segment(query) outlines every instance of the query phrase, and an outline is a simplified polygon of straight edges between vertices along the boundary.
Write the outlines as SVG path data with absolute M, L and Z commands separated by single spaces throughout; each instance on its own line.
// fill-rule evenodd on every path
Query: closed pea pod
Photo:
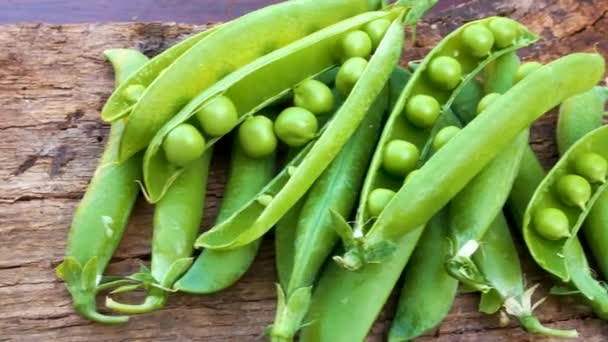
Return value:
M 292 91 L 292 88 L 301 82 L 332 68 L 335 64 L 334 47 L 344 34 L 369 22 L 379 18 L 393 18 L 398 14 L 399 8 L 390 12 L 371 12 L 359 15 L 323 29 L 284 47 L 259 58 L 225 77 L 202 92 L 180 110 L 181 111 L 162 127 L 151 141 L 144 158 L 144 181 L 148 199 L 152 202 L 158 201 L 183 169 L 168 162 L 161 148 L 163 142 L 171 131 L 191 118 L 200 108 L 220 95 L 229 98 L 238 110 L 240 122 Z M 207 141 L 206 149 L 211 146 L 222 137 L 215 137 Z M 397 51 L 394 45 L 391 50 Z M 356 119 L 352 124 L 357 124 Z M 297 64 L 298 68 L 292 68 Z
M 240 246 L 258 238 L 271 228 L 304 194 L 336 156 L 355 130 L 376 98 L 380 94 L 394 67 L 398 60 L 401 50 L 403 27 L 401 22 L 399 18 L 392 23 L 379 47 L 371 58 L 368 67 L 347 98 L 317 140 L 303 149 L 286 170 L 291 174 L 279 174 L 283 180 L 267 187 L 262 193 L 270 199 L 269 203 L 250 202 L 228 220 L 202 235 L 197 241 L 197 245 L 208 248 L 227 249 Z
M 402 188 L 387 206 L 365 237 L 360 240 L 359 249 L 348 251 L 351 256 L 362 258 L 366 249 L 373 250 L 381 247 L 386 254 L 391 254 L 391 241 L 418 227 L 449 201 L 457 193 L 503 148 L 536 119 L 546 111 L 572 95 L 589 89 L 600 79 L 605 67 L 603 58 L 597 54 L 578 53 L 561 58 L 543 67 L 515 86 L 494 102 L 425 164 L 406 186 Z M 556 91 L 549 95 L 543 90 L 555 86 Z
M 121 140 L 120 159 L 124 160 L 147 146 L 160 128 L 179 112 L 181 108 L 217 82 L 240 68 L 257 59 L 265 57 L 279 49 L 311 33 L 340 21 L 372 9 L 377 5 L 365 0 L 331 0 L 320 3 L 308 0 L 296 0 L 273 5 L 248 14 L 223 26 L 190 48 L 172 63 L 148 85 L 146 91 L 133 108 Z M 240 115 L 248 111 L 242 104 L 234 103 Z M 176 84 L 180 84 L 180 91 L 169 91 Z M 228 92 L 227 96 L 234 102 L 236 97 Z M 291 25 L 283 25 L 287 20 Z
M 388 101 L 387 91 L 382 92 L 359 127 L 337 157 L 310 189 L 300 209 L 295 226 L 289 227 L 281 227 L 275 231 L 277 242 L 291 244 L 287 246 L 277 246 L 277 265 L 287 262 L 293 263 L 288 276 L 282 275 L 282 279 L 289 278 L 288 282 L 278 286 L 278 296 L 279 300 L 271 333 L 272 341 L 292 341 L 307 313 L 313 284 L 324 262 L 339 239 L 333 228 L 332 211 L 344 216 L 351 211 L 357 198 L 359 186 L 364 176 L 365 170 L 362 166 L 367 165 L 373 148 L 381 130 L 381 121 L 384 116 Z M 292 236 L 294 229 L 296 235 L 287 240 L 282 235 Z M 285 256 L 288 261 L 278 261 Z
M 65 259 L 56 269 L 57 276 L 63 280 L 72 297 L 74 309 L 85 318 L 102 323 L 114 324 L 127 322 L 128 318 L 124 316 L 107 316 L 96 311 L 96 294 L 107 286 L 100 283 L 104 271 L 121 239 L 139 191 L 136 181 L 141 177 L 141 155 L 137 155 L 123 163 L 118 163 L 118 143 L 124 125 L 124 121 L 116 121 L 111 127 L 109 137 L 102 157 L 84 196 L 77 208 L 70 228 Z M 137 51 L 122 49 L 114 49 L 103 52 L 114 67 L 117 87 L 147 61 L 147 57 Z
M 141 282 L 142 286 L 148 291 L 145 300 L 140 304 L 124 304 L 107 297 L 106 302 L 107 307 L 120 312 L 132 314 L 137 314 L 149 312 L 162 308 L 167 300 L 168 292 L 172 290 L 174 283 L 185 273 L 192 263 L 193 244 L 199 229 L 203 214 L 208 172 L 212 153 L 209 149 L 201 158 L 189 165 L 176 181 L 174 186 L 160 202 L 155 206 L 151 269 L 131 276 L 130 279 Z M 127 285 L 114 291 L 132 290 L 133 286 Z
M 545 234 L 544 222 L 539 222 L 536 215 L 544 215 L 546 209 L 551 208 L 559 210 L 566 216 L 569 224 L 567 233 L 550 231 L 549 233 L 553 234 L 575 236 L 595 202 L 605 188 L 605 184 L 589 184 L 584 178 L 571 174 L 579 157 L 589 153 L 596 153 L 608 159 L 608 127 L 597 129 L 583 137 L 566 152 L 539 186 L 526 211 L 523 223 L 524 238 L 530 252 L 538 264 L 546 270 L 564 281 L 568 281 L 570 277 L 566 261 L 563 256 L 563 249 L 568 240 L 564 239 L 552 240 L 553 235 Z M 563 220 L 558 219 L 554 214 L 555 219 L 548 228 L 561 228 Z M 591 193 L 586 194 L 587 188 L 580 188 L 591 186 Z M 567 179 L 574 179 L 577 181 L 571 183 Z M 587 195 L 590 198 L 583 202 Z M 565 178 L 568 182 L 563 184 Z M 537 229 L 538 225 L 542 229 Z
M 598 316 L 603 319 L 608 319 L 608 292 L 602 283 L 596 280 L 593 275 L 581 244 L 575 235 L 565 245 L 563 251 L 563 255 L 568 265 L 569 273 L 571 280 L 563 285 L 566 285 L 567 294 L 577 293 L 582 300 L 589 305 Z M 526 209 L 536 190 L 545 177 L 545 172 L 531 149 L 527 149 L 524 154 L 520 167 L 520 171 L 514 182 L 513 189 L 509 198 L 507 207 L 517 224 L 519 229 L 523 231 L 522 222 L 523 224 Z M 558 294 L 556 290 L 552 290 L 552 294 Z
M 537 37 L 522 27 L 522 32 L 516 44 L 503 50 L 497 50 L 482 59 L 470 55 L 467 47 L 462 43 L 461 32 L 471 25 L 485 25 L 494 18 L 489 18 L 472 22 L 463 26 L 448 36 L 430 52 L 416 68 L 411 80 L 402 93 L 397 104 L 388 119 L 363 187 L 353 235 L 362 235 L 374 221 L 368 210 L 367 203 L 372 192 L 377 189 L 399 190 L 406 175 L 394 173 L 384 167 L 386 153 L 395 141 L 406 141 L 416 146 L 423 159 L 432 151 L 432 139 L 428 139 L 436 135 L 439 130 L 447 125 L 455 125 L 449 108 L 459 94 L 490 62 L 503 55 L 535 42 Z M 435 82 L 431 80 L 431 73 L 436 78 Z
M 203 294 L 213 293 L 224 289 L 235 283 L 249 268 L 256 256 L 261 243 L 260 239 L 240 248 L 225 252 L 208 250 L 202 251 L 191 267 L 175 284 L 174 289 L 190 293 Z M 236 137 L 233 143 L 228 181 L 226 185 L 220 210 L 216 221 L 220 222 L 226 219 L 244 203 L 254 197 L 268 182 L 273 177 L 275 169 L 275 153 L 271 154 L 262 158 L 249 158 Z

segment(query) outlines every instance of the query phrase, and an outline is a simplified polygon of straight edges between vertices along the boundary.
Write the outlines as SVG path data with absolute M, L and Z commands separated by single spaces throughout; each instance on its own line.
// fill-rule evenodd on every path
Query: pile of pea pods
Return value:
M 540 40 L 520 22 L 500 16 L 470 21 L 446 36 L 421 60 L 398 66 L 406 40 L 415 39 L 415 24 L 437 1 L 291 0 L 258 10 L 183 40 L 151 59 L 130 49 L 112 49 L 104 52 L 115 70 L 116 88 L 100 114 L 112 126 L 105 150 L 89 186 L 73 217 L 65 259 L 56 270 L 72 297 L 74 309 L 85 318 L 101 323 L 122 324 L 131 316 L 162 309 L 171 293 L 211 294 L 230 287 L 244 275 L 254 261 L 266 232 L 275 242 L 277 279 L 276 315 L 272 326 L 260 328 L 271 341 L 351 342 L 365 339 L 393 289 L 400 288 L 399 303 L 386 339 L 397 342 L 413 339 L 438 326 L 447 316 L 459 291 L 480 292 L 479 311 L 511 318 L 531 334 L 574 339 L 578 332 L 543 326 L 533 311 L 544 299 L 532 300 L 536 284 L 526 284 L 507 218 L 511 219 L 536 263 L 555 280 L 549 294 L 575 296 L 601 319 L 608 319 L 608 289 L 602 284 L 608 275 L 608 191 L 608 127 L 603 126 L 608 89 L 598 85 L 605 72 L 605 59 L 597 53 L 573 53 L 546 64 L 520 61 L 517 51 Z M 132 275 L 109 275 L 104 272 L 122 236 L 139 192 L 154 208 L 151 262 Z M 232 145 L 229 170 L 219 213 L 214 225 L 199 235 L 214 144 L 223 139 Z M 530 126 L 545 113 L 559 105 L 557 140 L 560 159 L 547 174 L 529 145 Z M 119 293 L 145 291 L 145 298 L 139 303 L 122 303 Z M 105 308 L 99 311 L 96 298 L 101 292 L 106 295 Z M 585 244 L 578 240 L 581 229 Z

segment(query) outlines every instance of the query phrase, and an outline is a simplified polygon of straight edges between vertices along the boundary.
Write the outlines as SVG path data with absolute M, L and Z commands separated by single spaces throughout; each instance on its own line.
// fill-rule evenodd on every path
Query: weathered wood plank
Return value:
M 142 24 L 37 25 L 29 24 L 0 26 L 0 107 L 0 258 L 0 341 L 89 341 L 93 335 L 99 341 L 145 340 L 166 341 L 256 341 L 264 326 L 272 321 L 275 301 L 272 242 L 267 240 L 251 272 L 236 286 L 220 294 L 200 297 L 179 294 L 172 297 L 167 307 L 156 313 L 134 318 L 128 325 L 108 327 L 84 321 L 74 314 L 64 287 L 54 276 L 53 268 L 61 261 L 72 213 L 92 174 L 106 139 L 108 128 L 98 117 L 99 111 L 112 89 L 112 72 L 101 56 L 102 50 L 112 47 L 134 47 L 153 55 L 191 32 L 202 30 L 204 26 L 148 23 Z M 525 51 L 526 58 L 546 61 L 570 52 L 597 49 L 608 57 L 608 3 L 601 0 L 519 1 L 515 0 L 497 1 L 471 0 L 459 6 L 436 12 L 420 26 L 418 43 L 404 53 L 404 61 L 419 58 L 448 31 L 469 20 L 499 13 L 520 19 L 545 38 L 538 45 Z M 476 311 L 477 295 L 460 295 L 447 320 L 439 327 L 420 339 L 424 341 L 486 341 L 534 340 L 511 323 L 501 328 L 498 317 L 481 315 Z M 542 320 L 553 326 L 579 329 L 583 341 L 602 341 L 608 339 L 608 325 L 594 318 L 588 309 L 567 298 L 551 298 L 538 312 Z M 124 240 L 108 272 L 127 273 L 148 259 L 152 208 L 142 201 L 137 206 Z M 534 126 L 532 143 L 547 166 L 557 158 L 553 142 L 555 114 L 548 115 Z M 209 227 L 220 200 L 228 149 L 220 146 L 212 173 L 204 227 Z M 382 341 L 396 303 L 394 296 L 371 333 L 369 341 Z M 549 286 L 550 280 L 525 256 L 524 266 L 529 284 L 539 282 Z

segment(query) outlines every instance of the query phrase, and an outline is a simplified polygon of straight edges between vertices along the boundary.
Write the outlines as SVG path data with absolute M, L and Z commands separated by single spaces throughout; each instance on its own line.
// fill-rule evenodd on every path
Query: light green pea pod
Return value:
M 585 303 L 589 305 L 598 316 L 603 319 L 608 319 L 608 292 L 602 283 L 596 280 L 593 276 L 587 261 L 584 250 L 577 237 L 572 237 L 564 247 L 564 257 L 567 261 L 570 272 L 571 281 L 553 289 L 551 294 L 577 294 Z M 520 171 L 515 180 L 511 194 L 507 203 L 507 206 L 519 229 L 522 230 L 521 224 L 524 220 L 525 211 L 536 190 L 545 177 L 545 171 L 531 149 L 527 149 L 524 154 L 520 167 Z
M 562 338 L 574 338 L 578 337 L 576 330 L 562 330 L 550 328 L 543 326 L 537 317 L 533 315 L 533 310 L 544 301 L 544 298 L 533 304 L 532 296 L 538 285 L 524 291 L 524 281 L 517 251 L 511 236 L 507 222 L 504 216 L 501 212 L 491 224 L 482 241 L 480 248 L 473 256 L 473 260 L 480 271 L 488 282 L 492 289 L 490 293 L 498 298 L 508 315 L 515 317 L 523 329 L 531 333 L 543 336 Z M 497 308 L 493 305 L 488 306 L 489 302 L 480 302 L 480 312 L 493 313 Z
M 473 120 L 477 114 L 477 108 L 478 104 L 484 95 L 483 86 L 479 80 L 471 80 L 462 90 L 458 96 L 455 99 L 451 107 L 452 111 L 464 122 L 469 122 Z
M 97 322 L 110 324 L 127 322 L 128 316 L 108 316 L 97 312 L 95 296 L 98 292 L 112 285 L 102 283 L 102 275 L 122 237 L 139 191 L 136 181 L 141 178 L 141 155 L 136 156 L 121 164 L 118 163 L 118 143 L 124 125 L 124 121 L 117 121 L 112 125 L 106 146 L 98 166 L 85 194 L 74 215 L 69 235 L 65 260 L 56 268 L 56 275 L 63 280 L 72 297 L 75 310 L 84 317 Z M 104 52 L 105 56 L 113 64 L 115 75 L 115 82 L 117 86 L 147 61 L 147 57 L 135 50 L 119 49 L 111 49 Z
M 186 105 L 225 78 L 246 65 L 279 54 L 284 47 L 309 35 L 314 36 L 319 30 L 345 19 L 371 10 L 369 0 L 330 0 L 321 2 L 306 0 L 295 0 L 272 5 L 251 13 L 222 26 L 191 47 L 163 70 L 146 88 L 144 93 L 134 106 L 129 116 L 129 120 L 122 137 L 120 151 L 120 159 L 124 160 L 135 153 L 144 149 L 161 128 Z M 243 90 L 234 93 L 228 90 L 225 95 L 234 101 L 239 113 L 244 114 L 249 111 L 249 103 L 235 95 L 242 95 Z M 256 83 L 257 87 L 246 87 L 248 94 L 252 95 L 262 88 L 269 90 L 279 81 L 267 82 L 257 79 Z M 298 75 L 297 68 L 287 68 L 278 73 L 270 73 L 276 78 L 279 74 L 284 78 L 291 73 Z M 213 95 L 224 94 L 224 90 Z M 176 84 L 180 85 L 179 89 L 175 89 Z M 291 67 L 299 63 L 290 63 Z
M 485 76 L 484 81 L 484 90 L 485 94 L 496 93 L 503 94 L 511 88 L 515 82 L 515 75 L 520 65 L 520 60 L 516 53 L 512 52 L 504 55 L 498 58 L 492 63 L 488 65 L 484 71 Z
M 249 268 L 257 255 L 262 240 L 260 239 L 244 246 L 230 251 L 220 251 L 206 250 L 202 251 L 186 274 L 181 277 L 175 284 L 174 288 L 180 291 L 199 294 L 207 294 L 217 292 L 230 286 L 240 279 Z M 275 172 L 275 154 L 259 159 L 250 158 L 243 151 L 236 137 L 232 149 L 230 169 L 219 213 L 216 221 L 221 222 L 237 210 L 241 205 L 255 196 L 272 178 Z
M 251 242 L 264 234 L 286 214 L 293 205 L 298 202 L 337 155 L 354 132 L 384 87 L 399 58 L 403 41 L 403 26 L 399 17 L 392 23 L 375 53 L 348 97 L 327 125 L 318 139 L 308 144 L 283 172 L 278 175 L 260 194 L 271 201 L 252 201 L 243 207 L 229 219 L 205 233 L 197 240 L 197 246 L 215 249 L 231 249 Z
M 388 92 L 384 91 L 378 98 L 356 131 L 332 163 L 309 191 L 299 213 L 296 226 L 274 231 L 278 242 L 290 244 L 278 247 L 276 259 L 282 259 L 282 253 L 287 253 L 286 257 L 293 263 L 289 276 L 281 276 L 282 280 L 288 277 L 289 281 L 286 285 L 277 287 L 279 300 L 274 321 L 270 333 L 272 341 L 293 341 L 294 337 L 307 313 L 313 284 L 323 264 L 333 249 L 339 237 L 334 230 L 332 215 L 348 215 L 354 207 L 365 172 L 371 154 L 380 133 L 388 102 Z M 407 82 L 407 74 L 400 76 L 403 81 L 401 87 Z M 282 234 L 287 234 L 293 239 L 288 241 Z M 277 261 L 278 266 L 286 261 Z M 292 237 L 294 229 L 296 234 Z
M 208 173 L 212 153 L 211 149 L 198 160 L 189 165 L 176 181 L 174 186 L 156 206 L 154 216 L 154 229 L 152 243 L 151 271 L 144 268 L 141 272 L 127 278 L 137 282 L 148 291 L 144 301 L 140 304 L 123 304 L 106 296 L 106 307 L 120 312 L 130 314 L 138 314 L 145 313 L 160 309 L 165 305 L 169 292 L 173 291 L 173 285 L 188 269 L 192 263 L 193 244 L 200 226 L 203 213 Z M 136 287 L 132 285 L 126 285 L 113 291 L 117 293 L 134 290 Z
M 443 209 L 432 218 L 422 236 L 408 263 L 403 276 L 404 280 L 396 313 L 389 332 L 388 341 L 393 342 L 407 341 L 417 337 L 439 325 L 447 316 L 456 297 L 458 286 L 458 280 L 450 276 L 445 269 L 445 260 L 449 255 L 450 245 L 448 237 L 450 227 L 448 209 Z
M 608 160 L 608 127 L 603 127 L 590 132 L 569 148 L 567 152 L 563 155 L 536 190 L 527 208 L 524 216 L 523 227 L 524 239 L 529 250 L 534 259 L 542 268 L 566 282 L 570 280 L 568 264 L 563 251 L 564 247 L 568 242 L 570 237 L 575 236 L 582 225 L 593 205 L 605 189 L 608 183 L 595 183 L 587 184 L 590 188 L 589 198 L 583 203 L 577 203 L 573 205 L 564 202 L 563 197 L 556 191 L 559 183 L 564 177 L 570 175 L 580 157 L 589 153 L 594 153 Z M 561 213 L 566 218 L 565 227 L 568 237 L 557 239 L 549 239 L 546 233 L 541 228 L 538 216 L 546 211 L 547 208 Z
M 523 130 L 544 113 L 570 96 L 591 89 L 601 78 L 605 68 L 605 60 L 598 54 L 576 53 L 559 59 L 537 70 L 489 105 L 486 110 L 467 126 L 425 164 L 407 186 L 403 187 L 387 205 L 364 238 L 359 238 L 357 244 L 346 253 L 352 259 L 359 258 L 359 263 L 364 264 L 366 252 L 380 250 L 382 255 L 389 255 L 397 248 L 393 243 L 400 237 L 417 228 L 444 206 L 478 173 Z M 545 91 L 548 87 L 556 90 L 549 94 Z

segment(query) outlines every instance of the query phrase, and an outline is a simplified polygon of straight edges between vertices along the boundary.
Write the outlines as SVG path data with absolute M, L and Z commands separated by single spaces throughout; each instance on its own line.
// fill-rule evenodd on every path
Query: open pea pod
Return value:
M 382 250 L 381 254 L 389 255 L 395 250 L 392 241 L 422 225 L 450 200 L 478 173 L 523 130 L 544 113 L 572 95 L 585 91 L 593 87 L 602 77 L 605 67 L 605 60 L 598 54 L 576 53 L 559 59 L 542 67 L 521 81 L 491 104 L 476 118 L 430 158 L 410 181 L 407 186 L 402 187 L 386 206 L 365 236 L 358 238 L 357 248 L 347 251 L 351 258 L 359 258 L 361 263 L 366 263 L 365 259 L 366 251 Z M 549 94 L 546 93 L 547 86 L 555 90 Z
M 187 104 L 205 90 L 249 63 L 272 54 L 276 55 L 283 47 L 314 32 L 345 19 L 376 8 L 378 1 L 358 0 L 332 0 L 320 2 L 309 0 L 295 0 L 273 5 L 248 14 L 223 26 L 192 47 L 164 70 L 145 90 L 133 108 L 121 140 L 120 151 L 120 159 L 125 160 L 130 156 L 146 147 L 158 131 L 166 123 Z M 282 69 L 272 76 L 278 76 L 292 73 L 294 68 Z M 275 82 L 260 82 L 258 85 L 270 86 Z M 309 55 L 306 59 L 315 59 L 316 56 Z M 237 109 L 243 109 L 237 105 Z
M 262 192 L 263 196 L 251 202 L 230 218 L 202 235 L 197 241 L 198 246 L 217 249 L 230 249 L 251 242 L 264 234 L 302 197 L 333 160 L 356 130 L 388 80 L 394 67 L 397 63 L 401 52 L 403 40 L 403 25 L 399 17 L 390 26 L 378 48 L 347 98 L 329 122 L 319 138 L 308 145 L 285 171 L 278 176 L 282 184 L 272 183 Z
M 168 67 L 177 59 L 189 50 L 190 48 L 221 27 L 222 26 L 216 26 L 207 30 L 194 35 L 176 44 L 143 64 L 117 87 L 104 106 L 101 114 L 103 121 L 112 122 L 128 115 L 147 87 Z
M 311 78 L 337 65 L 337 53 L 335 49 L 339 41 L 346 33 L 359 28 L 372 21 L 382 18 L 395 18 L 397 11 L 389 12 L 369 12 L 331 26 L 308 36 L 258 59 L 234 72 L 204 91 L 191 101 L 172 119 L 160 129 L 148 147 L 144 159 L 144 181 L 149 201 L 154 202 L 159 200 L 183 169 L 167 161 L 162 146 L 164 139 L 174 128 L 190 119 L 201 106 L 220 95 L 225 96 L 232 100 L 239 114 L 239 122 L 290 92 L 293 87 L 304 79 Z M 208 141 L 206 148 L 211 146 L 221 137 L 217 137 Z
M 511 44 L 500 48 L 489 49 L 485 55 L 478 57 L 471 55 L 469 45 L 463 42 L 462 36 L 464 31 L 471 27 L 486 27 L 494 20 L 509 20 L 502 18 L 492 17 L 465 24 L 446 37 L 417 65 L 410 81 L 404 90 L 389 117 L 374 156 L 363 187 L 355 224 L 355 232 L 364 232 L 375 219 L 374 215 L 369 212 L 368 203 L 371 193 L 380 188 L 395 191 L 400 189 L 404 179 L 414 168 L 416 164 L 404 165 L 400 167 L 390 166 L 387 161 L 391 142 L 404 141 L 415 146 L 410 154 L 422 156 L 421 160 L 431 152 L 432 137 L 446 125 L 437 117 L 444 117 L 458 96 L 488 64 L 500 57 L 536 42 L 539 38 L 515 21 L 508 21 L 520 31 Z M 442 67 L 435 65 L 443 58 L 448 60 L 447 64 L 461 70 L 456 75 L 457 79 L 447 86 L 434 79 L 435 70 Z
M 531 254 L 538 264 L 546 270 L 564 281 L 569 281 L 570 277 L 567 262 L 564 257 L 563 249 L 570 237 L 576 235 L 596 200 L 600 197 L 607 186 L 606 182 L 590 182 L 580 174 L 580 165 L 585 157 L 592 153 L 605 158 L 604 163 L 608 157 L 608 127 L 603 127 L 593 131 L 582 138 L 566 152 L 539 186 L 536 191 L 526 210 L 524 217 L 523 226 L 524 239 Z

